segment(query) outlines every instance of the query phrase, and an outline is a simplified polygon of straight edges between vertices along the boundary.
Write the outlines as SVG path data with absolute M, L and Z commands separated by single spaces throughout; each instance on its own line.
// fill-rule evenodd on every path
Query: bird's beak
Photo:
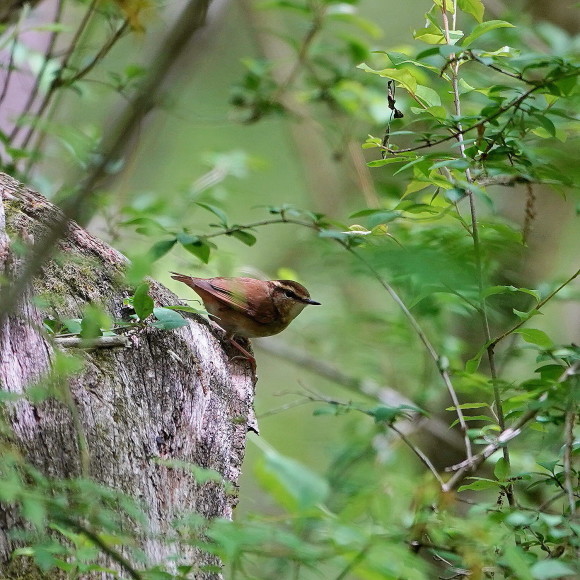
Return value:
M 315 301 L 310 299 L 309 299 L 305 301 L 307 304 L 314 305 L 321 305 L 321 303 Z

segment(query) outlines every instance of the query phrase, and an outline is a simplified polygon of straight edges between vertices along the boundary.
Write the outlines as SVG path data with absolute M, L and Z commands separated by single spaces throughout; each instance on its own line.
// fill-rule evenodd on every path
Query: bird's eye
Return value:
M 287 297 L 292 298 L 294 298 L 295 297 L 293 292 L 289 290 L 285 290 L 284 293 Z

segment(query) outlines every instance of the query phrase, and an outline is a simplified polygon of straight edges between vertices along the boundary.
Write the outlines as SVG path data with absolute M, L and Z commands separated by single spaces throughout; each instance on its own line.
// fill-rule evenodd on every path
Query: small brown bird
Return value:
M 312 300 L 306 288 L 299 283 L 289 280 L 278 280 L 264 281 L 247 277 L 231 278 L 217 277 L 208 279 L 192 277 L 172 272 L 172 278 L 184 283 L 194 290 L 201 298 L 207 310 L 215 321 L 226 333 L 226 338 L 255 365 L 255 359 L 233 339 L 235 335 L 248 338 L 272 336 L 284 330 L 297 315 L 308 305 L 319 305 L 320 303 Z

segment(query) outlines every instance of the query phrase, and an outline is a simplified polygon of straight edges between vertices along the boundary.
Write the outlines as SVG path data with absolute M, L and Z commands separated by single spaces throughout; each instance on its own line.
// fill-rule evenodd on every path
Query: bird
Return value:
M 247 358 L 255 370 L 255 358 L 235 340 L 235 336 L 246 338 L 265 337 L 277 334 L 284 330 L 307 305 L 321 305 L 316 301 L 312 300 L 308 291 L 303 285 L 291 280 L 262 280 L 245 277 L 228 277 L 200 278 L 172 272 L 172 278 L 185 284 L 194 290 L 201 298 L 206 309 L 215 323 L 225 331 L 227 340 Z

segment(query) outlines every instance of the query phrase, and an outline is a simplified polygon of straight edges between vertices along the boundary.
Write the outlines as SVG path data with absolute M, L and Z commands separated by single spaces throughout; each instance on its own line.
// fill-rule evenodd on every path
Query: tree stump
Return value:
M 12 442 L 32 465 L 49 478 L 79 478 L 83 476 L 134 498 L 144 507 L 148 523 L 135 534 L 149 566 L 177 553 L 180 561 L 201 567 L 220 564 L 216 558 L 199 549 L 179 543 L 172 521 L 193 511 L 209 520 L 217 517 L 230 519 L 236 500 L 235 490 L 244 456 L 246 433 L 255 423 L 252 407 L 255 376 L 247 362 L 228 355 L 204 318 L 193 316 L 188 325 L 174 330 L 159 330 L 149 323 L 125 333 L 127 346 L 66 351 L 75 353 L 83 368 L 71 375 L 56 395 L 37 403 L 25 397 L 4 404 L 4 414 L 13 431 Z M 22 395 L 32 384 L 50 389 L 51 369 L 62 348 L 43 328 L 43 320 L 51 316 L 61 319 L 81 318 L 87 304 L 100 305 L 114 320 L 127 319 L 132 311 L 123 301 L 134 292 L 124 285 L 122 273 L 128 262 L 125 257 L 72 222 L 67 234 L 26 295 L 0 331 L 0 389 Z M 18 272 L 20 259 L 14 248 L 31 245 L 49 228 L 59 208 L 5 174 L 0 174 L 0 275 L 10 279 Z M 8 561 L 15 546 L 9 532 L 22 523 L 13 506 L 0 505 L 0 572 L 17 573 L 21 557 Z M 198 483 L 189 471 L 170 464 L 173 459 L 218 472 L 224 480 Z M 178 304 L 176 295 L 152 280 L 149 293 L 158 307 Z M 200 572 L 195 578 L 219 578 L 218 572 Z

